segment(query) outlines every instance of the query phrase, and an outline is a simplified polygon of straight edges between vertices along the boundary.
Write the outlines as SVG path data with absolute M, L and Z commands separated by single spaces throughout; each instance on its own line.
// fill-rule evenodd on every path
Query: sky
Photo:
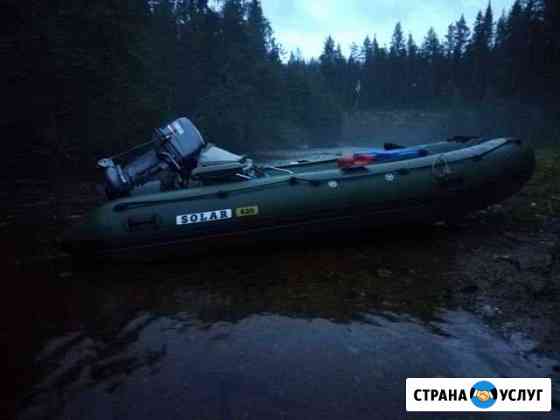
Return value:
M 261 0 L 265 15 L 270 22 L 276 39 L 287 53 L 300 49 L 304 58 L 318 57 L 321 53 L 326 37 L 330 34 L 341 47 L 346 56 L 353 41 L 360 46 L 367 34 L 371 37 L 375 34 L 380 45 L 389 45 L 392 33 L 396 23 L 401 22 L 405 35 L 412 34 L 417 44 L 421 44 L 429 28 L 433 26 L 442 41 L 449 24 L 458 20 L 463 12 L 471 29 L 477 13 L 481 9 L 485 10 L 489 0 Z M 491 0 L 495 18 L 499 17 L 503 10 L 509 10 L 514 0 Z

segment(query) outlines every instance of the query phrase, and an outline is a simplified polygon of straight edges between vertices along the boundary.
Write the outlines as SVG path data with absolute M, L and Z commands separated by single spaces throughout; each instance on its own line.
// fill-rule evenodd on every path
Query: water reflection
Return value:
M 42 373 L 22 409 L 22 418 L 193 418 L 207 419 L 394 418 L 404 416 L 404 379 L 416 376 L 548 376 L 553 362 L 531 353 L 523 353 L 500 338 L 471 314 L 447 309 L 447 290 L 453 278 L 446 255 L 453 256 L 444 232 L 420 230 L 410 233 L 338 246 L 303 245 L 266 251 L 257 257 L 255 247 L 250 255 L 216 255 L 180 263 L 100 265 L 84 270 L 66 263 L 54 270 L 59 281 L 64 281 L 56 296 L 44 296 L 52 304 L 65 304 L 62 318 L 51 320 L 50 338 L 35 359 L 36 369 Z M 30 269 L 26 276 L 38 279 L 46 273 Z M 416 251 L 403 258 L 400 251 L 413 246 Z
M 210 418 L 215 419 L 260 418 L 397 418 L 403 416 L 405 377 L 440 376 L 547 376 L 552 362 L 541 358 L 524 358 L 470 315 L 463 312 L 442 312 L 438 322 L 424 324 L 411 319 L 364 314 L 359 321 L 336 323 L 323 319 L 305 319 L 276 315 L 252 315 L 236 322 L 207 323 L 187 313 L 170 316 L 145 314 L 132 321 L 110 340 L 94 339 L 83 335 L 61 353 L 55 348 L 54 355 L 44 354 L 45 359 L 55 360 L 56 353 L 63 354 L 58 370 L 47 378 L 27 412 L 27 416 L 47 412 L 59 418 L 146 418 L 156 415 L 161 418 Z

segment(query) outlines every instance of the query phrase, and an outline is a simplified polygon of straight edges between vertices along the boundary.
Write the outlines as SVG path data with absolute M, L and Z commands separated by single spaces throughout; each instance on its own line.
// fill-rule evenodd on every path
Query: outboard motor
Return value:
M 133 188 L 149 181 L 157 174 L 162 171 L 169 170 L 177 174 L 184 180 L 188 180 L 191 170 L 196 167 L 199 154 L 206 144 L 198 130 L 189 119 L 183 117 L 160 129 L 157 129 L 154 138 L 151 142 L 139 146 L 119 155 L 99 160 L 98 165 L 104 169 L 106 182 L 106 191 L 109 198 L 115 198 L 128 195 Z M 126 160 L 125 156 L 140 148 L 150 145 L 151 149 L 134 159 L 129 159 L 128 163 L 118 164 L 114 159 L 121 159 Z

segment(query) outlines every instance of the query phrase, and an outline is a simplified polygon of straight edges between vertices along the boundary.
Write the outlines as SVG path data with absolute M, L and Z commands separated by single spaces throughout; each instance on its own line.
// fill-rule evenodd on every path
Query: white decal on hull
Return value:
M 221 209 L 223 210 L 218 210 L 187 214 L 181 215 L 176 216 L 176 224 L 180 225 L 211 222 L 229 219 L 232 218 L 232 209 Z

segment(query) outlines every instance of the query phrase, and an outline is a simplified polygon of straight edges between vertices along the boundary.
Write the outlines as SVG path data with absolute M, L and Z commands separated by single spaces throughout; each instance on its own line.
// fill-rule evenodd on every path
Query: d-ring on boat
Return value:
M 533 149 L 523 141 L 512 138 L 487 139 L 458 137 L 446 141 L 411 147 L 392 145 L 346 156 L 309 162 L 301 161 L 274 166 L 258 163 L 246 157 L 233 154 L 205 141 L 196 128 L 187 118 L 181 118 L 158 130 L 151 141 L 124 154 L 98 161 L 104 172 L 108 201 L 90 213 L 84 223 L 73 228 L 63 236 L 62 243 L 69 252 L 90 255 L 150 255 L 195 249 L 201 241 L 224 241 L 242 237 L 271 239 L 293 232 L 324 231 L 353 225 L 378 227 L 407 222 L 432 222 L 478 210 L 505 199 L 519 190 L 531 178 L 535 163 Z

